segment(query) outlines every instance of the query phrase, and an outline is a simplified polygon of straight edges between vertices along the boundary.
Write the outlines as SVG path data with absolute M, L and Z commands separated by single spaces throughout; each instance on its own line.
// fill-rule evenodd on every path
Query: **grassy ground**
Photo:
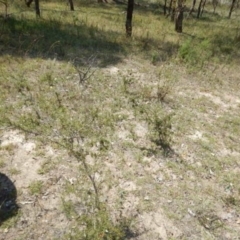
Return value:
M 206 11 L 201 19 L 189 18 L 184 21 L 184 34 L 175 34 L 173 24 L 162 15 L 162 9 L 153 1 L 147 8 L 144 4 L 134 10 L 133 39 L 126 39 L 124 33 L 125 5 L 82 3 L 76 6 L 76 12 L 69 12 L 65 3 L 42 2 L 42 18 L 36 19 L 33 11 L 15 3 L 15 7 L 9 10 L 15 13 L 7 19 L 1 19 L 0 42 L 0 119 L 1 143 L 0 171 L 9 177 L 16 187 L 19 212 L 0 224 L 0 239 L 163 239 L 238 239 L 240 234 L 240 205 L 239 164 L 240 104 L 239 89 L 240 75 L 238 69 L 240 56 L 239 45 L 240 36 L 238 10 L 235 11 L 231 20 L 227 19 L 226 9 L 222 7 L 213 15 L 211 5 L 206 7 Z

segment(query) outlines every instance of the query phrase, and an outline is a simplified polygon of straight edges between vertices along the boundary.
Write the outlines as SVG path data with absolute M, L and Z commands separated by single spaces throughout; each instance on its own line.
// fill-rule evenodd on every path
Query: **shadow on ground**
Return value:
M 20 19 L 12 17 L 7 19 L 0 19 L 0 55 L 8 55 L 22 57 L 54 59 L 55 58 L 64 61 L 69 61 L 75 58 L 88 57 L 92 55 L 97 55 L 99 61 L 98 66 L 104 67 L 109 64 L 120 62 L 125 52 L 123 47 L 116 41 L 117 33 L 113 32 L 109 33 L 99 29 L 95 26 L 87 26 L 84 22 L 79 22 L 71 24 L 63 24 L 63 20 L 59 21 L 55 20 L 33 19 L 29 20 L 24 18 Z
M 129 54 L 135 54 L 131 51 L 144 52 L 148 57 L 150 49 L 158 52 L 150 53 L 150 58 L 153 58 L 153 62 L 164 61 L 176 53 L 178 46 L 168 42 L 159 41 L 150 37 L 140 37 L 134 36 L 135 40 L 125 38 L 124 20 L 122 26 L 122 32 L 112 30 L 102 26 L 97 22 L 91 24 L 85 19 L 77 19 L 76 14 L 81 14 L 81 10 L 76 10 L 74 13 L 66 11 L 61 11 L 48 9 L 43 12 L 49 11 L 47 19 L 42 18 L 36 19 L 32 17 L 30 19 L 26 16 L 31 13 L 24 15 L 19 14 L 15 15 L 11 15 L 7 18 L 0 19 L 0 56 L 7 55 L 18 57 L 38 58 L 49 59 L 56 59 L 62 61 L 72 61 L 76 58 L 80 58 L 87 59 L 91 56 L 97 56 L 97 67 L 104 67 L 119 63 Z M 98 8 L 98 10 L 108 22 L 116 21 L 115 17 L 123 13 L 125 6 L 118 6 L 118 4 L 90 4 L 91 8 Z M 152 11 L 154 6 L 149 8 L 137 6 L 135 10 L 148 9 Z M 110 10 L 117 5 L 119 11 L 115 12 Z
M 16 202 L 17 195 L 17 191 L 15 185 L 14 187 L 14 183 L 5 175 L 6 174 L 0 173 L 0 227 L 2 223 L 11 217 L 17 214 L 18 210 L 18 206 Z

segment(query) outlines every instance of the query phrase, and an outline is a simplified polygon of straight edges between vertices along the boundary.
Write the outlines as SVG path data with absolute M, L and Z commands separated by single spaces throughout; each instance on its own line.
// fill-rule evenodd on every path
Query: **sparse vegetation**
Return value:
M 5 161 L 1 159 L 0 162 L 0 168 L 2 168 L 6 166 L 6 165 Z
M 49 173 L 50 171 L 54 169 L 54 168 L 57 163 L 53 162 L 55 161 L 51 159 L 46 159 L 42 164 L 40 168 L 38 169 L 38 173 L 42 175 Z
M 9 172 L 11 175 L 15 175 L 20 174 L 20 170 L 15 168 L 11 168 L 10 170 L 9 168 Z
M 33 181 L 29 186 L 28 188 L 31 195 L 38 195 L 42 193 L 43 186 L 43 182 L 39 180 L 35 181 Z
M 134 11 L 131 38 L 126 38 L 124 27 L 126 5 L 113 3 L 99 4 L 95 1 L 81 1 L 75 4 L 75 12 L 67 11 L 68 7 L 57 1 L 41 1 L 41 18 L 36 19 L 34 11 L 14 1 L 8 9 L 8 18 L 0 19 L 0 147 L 0 170 L 13 179 L 17 187 L 21 218 L 8 219 L 0 227 L 4 239 L 12 239 L 18 228 L 24 226 L 19 238 L 39 239 L 43 236 L 48 239 L 104 239 L 108 240 L 139 239 L 237 239 L 240 231 L 239 223 L 240 195 L 239 181 L 240 131 L 240 120 L 238 115 L 240 104 L 238 83 L 240 79 L 239 70 L 239 9 L 233 11 L 231 20 L 227 19 L 228 11 L 224 6 L 218 6 L 214 14 L 211 5 L 206 4 L 203 15 L 196 19 L 193 11 L 184 22 L 183 34 L 175 34 L 173 24 L 163 15 L 162 2 L 140 0 Z M 19 9 L 25 10 L 20 14 Z

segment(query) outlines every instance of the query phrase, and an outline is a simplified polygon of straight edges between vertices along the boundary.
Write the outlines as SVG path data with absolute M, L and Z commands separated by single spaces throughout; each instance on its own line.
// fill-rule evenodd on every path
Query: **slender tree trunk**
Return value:
M 203 0 L 203 3 L 201 11 L 201 16 L 202 16 L 206 2 L 206 0 Z
M 164 0 L 164 5 L 163 9 L 164 11 L 164 15 L 168 14 L 167 13 L 167 0 Z
M 34 0 L 26 0 L 26 3 L 27 7 L 31 7 L 30 6 L 33 1 Z
M 134 0 L 128 0 L 127 12 L 126 25 L 125 24 L 126 28 L 126 33 L 127 37 L 131 37 L 132 35 L 132 18 L 134 6 Z
M 31 3 L 34 1 L 35 5 L 35 11 L 37 16 L 40 17 L 40 13 L 39 0 L 29 0 L 25 0 L 27 6 L 30 7 Z
M 203 3 L 203 0 L 200 0 L 198 8 L 197 17 L 198 19 L 200 16 Z
M 35 8 L 36 14 L 39 18 L 40 17 L 40 13 L 39 0 L 35 0 Z
M 189 16 L 190 15 L 195 11 L 196 0 L 193 0 L 192 6 L 189 12 Z
M 175 31 L 179 32 L 177 33 L 182 33 L 182 29 L 183 19 L 184 15 L 183 14 L 184 11 L 183 0 L 178 0 L 177 4 L 178 4 L 176 9 L 175 18 Z
M 219 3 L 218 0 L 212 0 L 212 3 L 214 11 L 213 12 L 215 13 L 218 3 Z
M 73 0 L 69 0 L 70 8 L 71 11 L 74 11 L 74 7 Z
M 236 0 L 232 0 L 232 3 L 230 9 L 228 18 L 232 18 L 231 17 L 235 4 Z

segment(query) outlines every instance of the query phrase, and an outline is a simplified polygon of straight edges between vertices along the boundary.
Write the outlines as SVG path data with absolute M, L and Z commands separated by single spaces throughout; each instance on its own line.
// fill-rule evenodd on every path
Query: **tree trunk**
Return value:
M 74 11 L 74 7 L 73 0 L 69 0 L 70 8 L 71 11 Z
M 39 0 L 35 0 L 35 8 L 36 14 L 39 18 L 40 17 L 40 13 Z
M 31 7 L 30 6 L 33 1 L 34 0 L 26 0 L 26 3 L 27 7 Z
M 201 13 L 203 2 L 203 0 L 200 0 L 198 9 L 197 18 L 199 18 Z
M 164 11 L 164 15 L 168 14 L 167 13 L 167 0 L 164 0 L 164 5 L 163 9 Z
M 218 3 L 219 3 L 218 0 L 212 0 L 212 3 L 214 11 L 213 12 L 215 13 Z
M 192 6 L 189 12 L 189 17 L 195 10 L 194 9 L 196 4 L 196 0 L 193 0 Z
M 31 7 L 30 6 L 33 1 L 35 2 L 35 11 L 37 16 L 40 17 L 40 13 L 39 0 L 25 0 L 27 7 Z
M 126 28 L 126 33 L 127 37 L 131 37 L 132 35 L 132 18 L 134 6 L 134 0 L 128 0 L 127 12 L 126 25 L 125 24 Z
M 201 11 L 201 16 L 202 16 L 206 2 L 206 0 L 204 0 L 203 3 Z
M 179 33 L 182 33 L 182 29 L 183 17 L 184 17 L 183 13 L 184 11 L 183 0 L 178 0 L 178 4 L 176 9 L 175 18 L 175 31 Z
M 230 9 L 228 18 L 231 18 L 231 15 L 233 11 L 235 4 L 236 0 L 232 0 L 232 3 Z

